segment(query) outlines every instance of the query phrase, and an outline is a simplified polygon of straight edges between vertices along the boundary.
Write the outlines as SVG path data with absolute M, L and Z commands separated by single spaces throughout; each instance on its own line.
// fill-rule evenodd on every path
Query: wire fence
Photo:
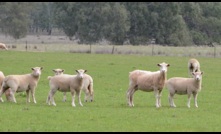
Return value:
M 9 37 L 5 37 L 0 36 L 1 42 L 6 44 L 6 46 L 10 49 L 8 50 L 19 51 L 42 52 L 60 52 L 79 53 L 83 53 L 106 54 L 133 54 L 137 55 L 158 56 L 169 56 L 196 57 L 207 57 L 220 58 L 221 56 L 221 46 L 217 45 L 212 46 L 214 47 L 204 46 L 192 46 L 184 47 L 164 46 L 155 44 L 143 45 L 134 46 L 132 45 L 113 45 L 105 43 L 101 44 L 92 44 L 88 45 L 84 44 L 79 44 L 75 41 L 70 41 L 67 37 L 63 36 L 45 36 L 47 35 L 42 36 L 30 35 L 25 38 L 17 40 L 12 39 Z

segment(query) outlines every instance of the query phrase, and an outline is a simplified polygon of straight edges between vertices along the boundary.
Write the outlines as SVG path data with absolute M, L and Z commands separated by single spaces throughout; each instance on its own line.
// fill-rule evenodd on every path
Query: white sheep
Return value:
M 94 98 L 93 82 L 93 80 L 91 76 L 87 74 L 86 73 L 83 79 L 83 87 L 82 91 L 83 90 L 85 94 L 84 101 L 86 102 L 90 100 L 92 102 Z M 56 69 L 51 70 L 54 72 L 54 75 L 60 75 L 64 74 L 64 71 L 66 70 L 58 68 Z M 66 101 L 66 92 L 64 92 L 63 95 L 64 95 L 63 97 L 63 101 Z M 51 76 L 48 76 L 48 78 L 49 80 Z
M 167 70 L 170 65 L 164 62 L 162 63 L 157 64 L 160 68 L 160 70 L 155 72 L 140 70 L 135 70 L 129 73 L 129 87 L 127 93 L 128 106 L 134 106 L 133 100 L 133 96 L 134 94 L 137 90 L 141 90 L 146 92 L 150 92 L 154 91 L 156 100 L 156 104 L 155 104 L 157 108 L 161 106 L 161 93 L 164 86 L 165 82 L 167 78 Z
M 56 106 L 56 104 L 54 100 L 54 94 L 55 94 L 57 90 L 61 92 L 71 92 L 72 98 L 72 106 L 75 107 L 75 93 L 76 93 L 78 97 L 78 101 L 80 106 L 84 106 L 83 105 L 81 102 L 81 92 L 83 85 L 83 79 L 87 70 L 80 69 L 75 71 L 78 73 L 75 75 L 70 75 L 66 74 L 60 75 L 56 75 L 52 77 L 49 78 L 49 83 L 50 89 L 46 103 L 50 104 L 51 101 L 52 105 Z
M 14 100 L 12 99 L 11 90 L 11 89 L 9 89 L 5 91 L 5 95 L 7 100 L 10 101 Z M 5 77 L 4 73 L 1 71 L 0 72 L 0 88 L 2 85 L 3 81 Z
M 1 43 L 0 44 L 0 49 L 3 49 L 8 50 L 8 49 L 5 44 Z
M 173 98 L 175 94 L 182 95 L 187 94 L 188 96 L 188 100 L 187 105 L 189 109 L 190 107 L 190 103 L 191 95 L 193 94 L 194 99 L 195 107 L 198 107 L 197 102 L 197 97 L 198 93 L 201 89 L 202 77 L 203 72 L 199 72 L 199 71 L 197 72 L 192 72 L 193 78 L 192 78 L 174 77 L 167 80 L 166 85 L 165 83 L 167 90 L 168 88 L 169 93 L 168 97 L 170 106 L 172 107 L 176 107 L 176 104 L 175 106 Z
M 20 75 L 10 75 L 6 76 L 4 80 L 3 81 L 2 87 L 0 91 L 0 101 L 3 102 L 2 95 L 3 93 L 9 89 L 11 89 L 11 93 L 13 100 L 13 102 L 17 103 L 14 94 L 17 92 L 21 92 L 26 91 L 27 97 L 27 102 L 30 102 L 30 91 L 32 95 L 33 102 L 36 103 L 35 94 L 35 90 L 37 86 L 38 82 L 40 78 L 41 72 L 43 68 L 44 67 L 34 67 L 30 69 L 32 69 L 32 73 Z
M 188 73 L 190 77 L 192 76 L 192 72 L 195 72 L 200 71 L 200 64 L 198 60 L 193 58 L 191 59 L 189 59 L 188 64 Z

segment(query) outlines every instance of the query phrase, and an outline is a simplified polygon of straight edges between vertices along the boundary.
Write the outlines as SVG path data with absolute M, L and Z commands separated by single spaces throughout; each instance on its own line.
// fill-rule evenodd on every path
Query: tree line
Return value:
M 126 41 L 133 45 L 146 44 L 154 39 L 156 44 L 165 45 L 181 46 L 202 45 L 207 45 L 213 42 L 220 43 L 221 39 L 221 2 L 0 2 L 0 32 L 13 37 L 13 38 L 18 39 L 22 38 L 29 34 L 37 33 L 41 31 L 46 31 L 49 35 L 53 33 L 53 29 L 57 28 L 63 31 L 70 40 L 78 39 L 79 43 L 90 44 L 96 43 L 100 41 L 105 40 L 117 45 L 121 45 Z

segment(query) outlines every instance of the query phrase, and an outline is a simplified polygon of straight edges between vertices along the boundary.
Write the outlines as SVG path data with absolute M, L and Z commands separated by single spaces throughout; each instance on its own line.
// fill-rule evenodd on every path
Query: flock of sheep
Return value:
M 155 104 L 157 108 L 161 106 L 161 96 L 162 90 L 165 86 L 168 89 L 169 93 L 168 97 L 169 103 L 171 107 L 177 107 L 175 106 L 173 98 L 175 94 L 181 95 L 186 94 L 187 94 L 188 98 L 187 107 L 190 108 L 190 103 L 191 95 L 193 95 L 194 99 L 195 107 L 198 107 L 197 100 L 197 96 L 199 92 L 201 89 L 202 78 L 203 72 L 200 71 L 200 64 L 197 59 L 190 59 L 188 62 L 188 69 L 190 76 L 189 78 L 179 77 L 173 77 L 167 80 L 167 68 L 171 65 L 164 62 L 156 65 L 160 66 L 160 70 L 154 72 L 142 70 L 135 70 L 129 73 L 129 87 L 127 91 L 127 101 L 129 106 L 134 106 L 133 100 L 133 96 L 134 94 L 137 90 L 141 90 L 147 92 L 154 92 L 156 100 Z
M 182 94 L 187 94 L 188 98 L 187 107 L 190 108 L 190 103 L 191 95 L 193 95 L 195 107 L 198 107 L 197 101 L 197 97 L 198 93 L 201 89 L 202 78 L 203 72 L 200 71 L 200 63 L 195 59 L 190 59 L 188 62 L 188 69 L 190 77 L 186 78 L 180 77 L 174 77 L 167 80 L 167 70 L 170 64 L 163 62 L 156 65 L 161 68 L 155 72 L 143 70 L 135 70 L 129 73 L 129 86 L 126 94 L 127 96 L 127 102 L 130 107 L 134 107 L 133 99 L 133 95 L 137 90 L 141 90 L 147 92 L 154 92 L 156 100 L 155 104 L 157 108 L 161 107 L 161 97 L 162 91 L 164 87 L 168 89 L 169 93 L 168 97 L 169 103 L 171 107 L 176 107 L 173 98 L 175 94 L 184 95 Z M 64 74 L 64 69 L 57 69 L 53 69 L 54 76 L 48 76 L 50 90 L 47 97 L 46 102 L 49 106 L 51 104 L 57 106 L 54 100 L 54 96 L 57 90 L 63 92 L 64 96 L 63 101 L 66 101 L 66 92 L 70 92 L 72 97 L 72 106 L 75 107 L 75 94 L 77 95 L 79 104 L 81 106 L 83 106 L 81 99 L 81 92 L 82 90 L 85 94 L 84 102 L 90 101 L 92 102 L 94 98 L 93 79 L 90 75 L 86 74 L 87 70 L 82 69 L 76 70 L 76 75 Z M 36 103 L 35 94 L 35 90 L 39 81 L 43 67 L 31 67 L 32 72 L 28 74 L 18 75 L 11 75 L 5 76 L 1 70 L 0 73 L 0 101 L 3 102 L 2 95 L 4 93 L 8 101 L 12 101 L 16 103 L 15 93 L 20 92 L 26 92 L 27 98 L 26 102 L 30 102 L 30 93 L 32 96 L 33 102 Z M 4 44 L 0 43 L 0 48 L 7 49 Z

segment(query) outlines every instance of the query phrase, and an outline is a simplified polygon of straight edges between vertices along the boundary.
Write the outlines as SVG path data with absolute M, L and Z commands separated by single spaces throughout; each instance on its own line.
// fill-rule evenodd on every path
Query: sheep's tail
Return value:
M 48 76 L 47 79 L 50 80 L 52 76 Z

